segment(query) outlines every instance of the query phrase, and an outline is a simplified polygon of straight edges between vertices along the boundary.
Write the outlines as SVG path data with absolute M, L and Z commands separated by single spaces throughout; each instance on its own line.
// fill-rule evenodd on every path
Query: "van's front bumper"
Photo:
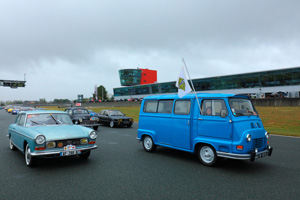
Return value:
M 266 150 L 258 152 L 256 150 L 252 151 L 248 154 L 235 154 L 231 153 L 223 152 L 218 151 L 216 152 L 218 157 L 230 158 L 232 159 L 247 160 L 254 161 L 255 159 L 262 158 L 266 156 L 271 156 L 273 149 L 271 146 L 268 146 L 268 148 Z

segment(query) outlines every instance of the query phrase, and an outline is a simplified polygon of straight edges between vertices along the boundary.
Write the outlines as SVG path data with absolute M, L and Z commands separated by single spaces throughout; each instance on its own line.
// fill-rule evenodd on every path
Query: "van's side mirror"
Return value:
M 228 114 L 227 110 L 223 110 L 225 109 L 221 110 L 221 117 L 224 118 L 225 118 Z

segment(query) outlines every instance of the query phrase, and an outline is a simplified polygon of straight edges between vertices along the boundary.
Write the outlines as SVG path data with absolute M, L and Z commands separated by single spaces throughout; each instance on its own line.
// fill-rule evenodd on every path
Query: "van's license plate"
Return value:
M 264 153 L 259 154 L 258 153 L 257 158 L 261 158 L 267 156 L 268 154 L 268 152 L 264 152 Z
M 68 151 L 60 152 L 60 156 L 69 156 L 79 154 L 81 154 L 81 151 L 79 150 L 75 151 L 77 150 L 73 151 Z

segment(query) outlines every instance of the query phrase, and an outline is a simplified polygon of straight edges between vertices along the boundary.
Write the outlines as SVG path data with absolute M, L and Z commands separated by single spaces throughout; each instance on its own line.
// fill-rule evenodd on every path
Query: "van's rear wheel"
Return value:
M 149 136 L 145 136 L 143 139 L 143 146 L 145 151 L 149 152 L 153 152 L 156 148 L 156 146 L 153 142 L 152 138 Z
M 204 165 L 208 166 L 212 166 L 216 163 L 217 159 L 217 157 L 216 152 L 214 148 L 208 145 L 205 144 L 201 146 L 198 149 L 198 156 L 200 160 Z

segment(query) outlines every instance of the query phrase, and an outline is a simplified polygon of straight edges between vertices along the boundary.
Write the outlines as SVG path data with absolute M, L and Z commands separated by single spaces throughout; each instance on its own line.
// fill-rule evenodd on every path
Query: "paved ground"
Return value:
M 31 168 L 25 166 L 24 155 L 18 151 L 13 152 L 9 148 L 6 136 L 8 125 L 14 121 L 15 117 L 0 109 L 0 199 L 97 199 L 240 199 L 300 199 L 300 138 L 295 138 L 275 136 L 270 136 L 270 143 L 274 148 L 273 156 L 253 162 L 247 161 L 226 160 L 222 159 L 215 167 L 206 167 L 201 164 L 194 155 L 188 153 L 161 147 L 157 149 L 155 153 L 147 153 L 142 149 L 142 144 L 135 141 L 137 124 L 130 128 L 112 128 L 101 126 L 98 132 L 99 136 L 97 142 L 99 148 L 92 152 L 88 161 L 82 161 L 76 157 L 69 157 L 53 159 L 43 159 L 38 161 L 37 167 Z

